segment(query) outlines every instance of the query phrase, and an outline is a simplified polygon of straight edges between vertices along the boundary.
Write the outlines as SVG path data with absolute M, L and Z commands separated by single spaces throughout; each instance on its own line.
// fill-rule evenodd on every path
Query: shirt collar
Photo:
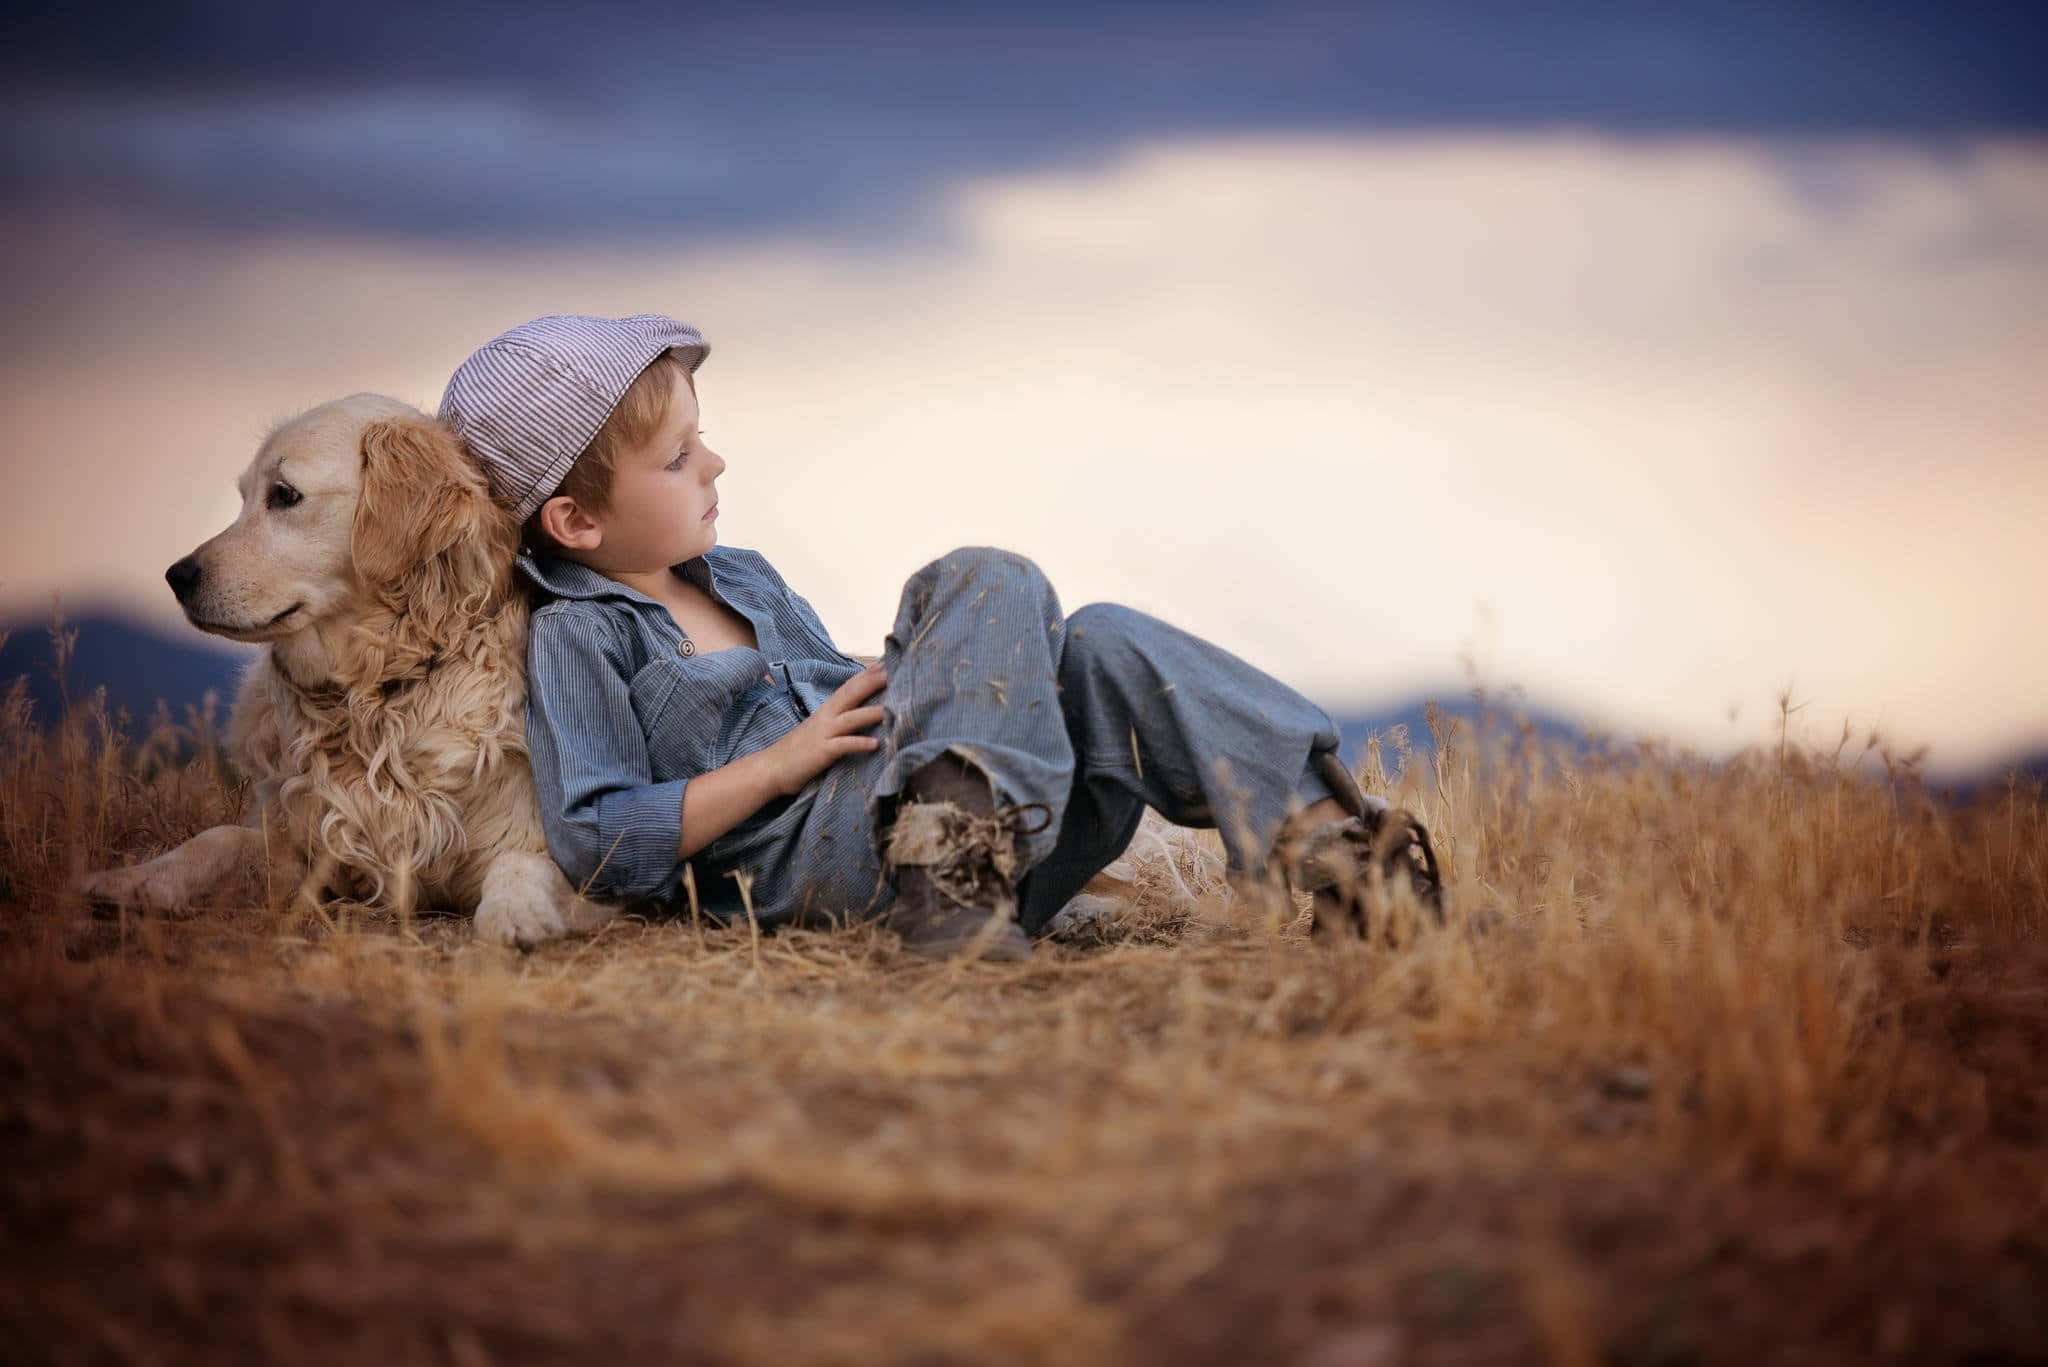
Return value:
M 530 581 L 554 597 L 587 600 L 618 598 L 642 602 L 654 602 L 644 594 L 575 561 L 522 549 L 515 560 L 516 567 Z M 715 548 L 706 554 L 670 567 L 689 582 L 721 599 L 727 597 L 714 571 L 713 559 L 721 548 Z

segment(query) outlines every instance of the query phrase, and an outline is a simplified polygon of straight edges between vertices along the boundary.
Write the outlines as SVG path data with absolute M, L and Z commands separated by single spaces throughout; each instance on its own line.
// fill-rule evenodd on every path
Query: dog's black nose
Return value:
M 187 557 L 173 564 L 167 571 L 165 577 L 174 594 L 180 602 L 185 601 L 197 586 L 202 576 L 201 565 L 193 558 Z

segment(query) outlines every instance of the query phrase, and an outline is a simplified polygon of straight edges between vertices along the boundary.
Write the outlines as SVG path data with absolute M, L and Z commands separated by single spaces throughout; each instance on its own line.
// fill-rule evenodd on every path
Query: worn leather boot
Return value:
M 1339 804 L 1352 815 L 1305 829 L 1282 830 L 1272 854 L 1296 889 L 1311 893 L 1313 934 L 1350 933 L 1363 937 L 1370 933 L 1369 901 L 1388 885 L 1403 881 L 1440 926 L 1444 921 L 1444 891 L 1436 855 L 1426 828 L 1409 811 L 1371 806 L 1334 752 L 1318 755 L 1319 770 Z
M 1052 817 L 1045 804 L 1010 805 L 997 810 L 990 784 L 974 766 L 949 752 L 909 775 L 885 844 L 884 865 L 899 893 L 883 922 L 901 936 L 905 949 L 921 958 L 944 959 L 971 956 L 993 961 L 1017 961 L 1031 958 L 1031 944 L 1017 920 L 1018 837 L 1042 830 Z

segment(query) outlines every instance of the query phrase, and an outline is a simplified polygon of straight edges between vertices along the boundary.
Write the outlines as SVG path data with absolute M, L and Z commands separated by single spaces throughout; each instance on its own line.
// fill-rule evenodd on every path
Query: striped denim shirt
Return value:
M 699 653 L 662 604 L 575 562 L 521 552 L 519 568 L 544 592 L 531 620 L 527 718 L 533 770 L 550 852 L 574 884 L 605 896 L 670 900 L 679 893 L 681 817 L 691 779 L 777 741 L 863 666 L 837 649 L 814 611 L 757 551 L 719 546 L 673 570 L 747 619 L 759 645 Z M 722 870 L 749 850 L 749 839 L 792 802 L 778 798 L 694 857 L 696 886 L 716 906 Z

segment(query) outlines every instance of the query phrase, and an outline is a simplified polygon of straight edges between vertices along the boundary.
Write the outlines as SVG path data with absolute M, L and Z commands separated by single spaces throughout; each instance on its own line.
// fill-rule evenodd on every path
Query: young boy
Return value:
M 880 662 L 869 667 L 838 649 L 813 610 L 759 553 L 717 544 L 718 480 L 726 462 L 706 444 L 693 377 L 709 350 L 696 329 L 656 314 L 617 319 L 555 315 L 514 328 L 473 354 L 452 377 L 441 410 L 527 529 L 519 564 L 538 594 L 530 638 L 529 746 L 550 849 L 571 880 L 599 894 L 676 903 L 685 891 L 716 917 L 753 916 L 761 926 L 882 914 L 915 954 L 1020 959 L 1064 902 L 1123 851 L 1148 804 L 1181 825 L 1221 826 L 1232 868 L 1254 875 L 1278 852 L 1298 884 L 1318 890 L 1319 913 L 1358 914 L 1360 870 L 1401 873 L 1432 907 L 1439 895 L 1434 855 L 1419 824 L 1358 792 L 1334 754 L 1339 735 L 1324 710 L 1225 651 L 1128 607 L 1095 603 L 1068 616 L 1031 561 L 993 549 L 958 549 L 911 576 Z

